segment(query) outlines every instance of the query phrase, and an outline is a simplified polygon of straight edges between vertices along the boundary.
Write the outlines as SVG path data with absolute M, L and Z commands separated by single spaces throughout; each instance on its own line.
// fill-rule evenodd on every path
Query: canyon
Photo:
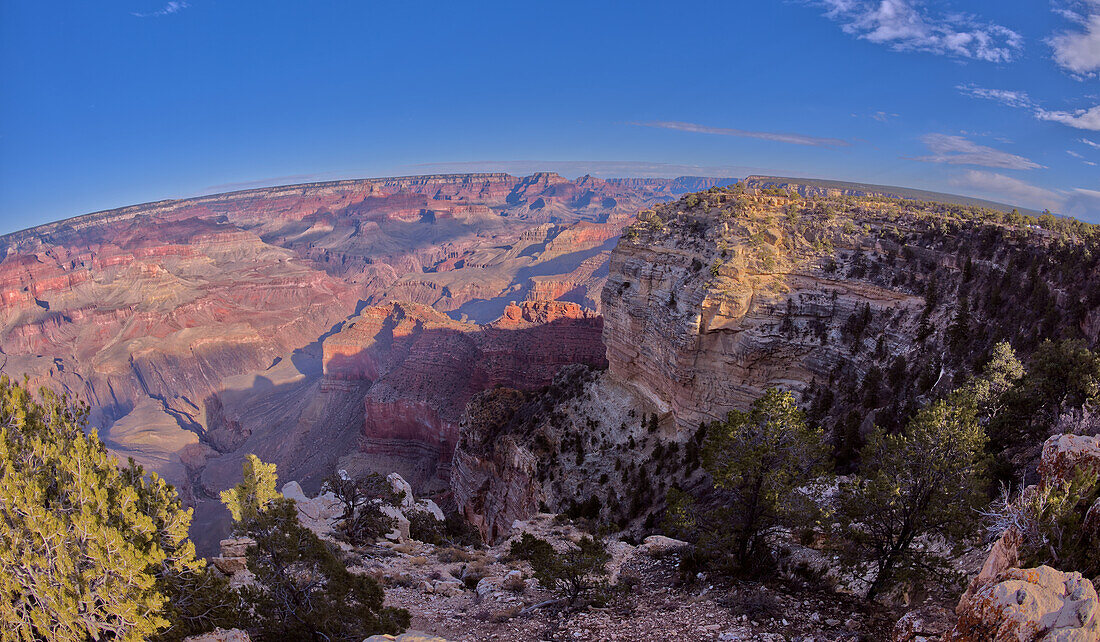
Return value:
M 1018 217 L 980 205 L 896 198 L 889 191 L 756 177 L 731 185 L 720 179 L 568 179 L 542 172 L 528 177 L 482 174 L 376 179 L 262 189 L 106 211 L 0 237 L 0 372 L 67 393 L 87 404 L 89 422 L 111 451 L 167 478 L 194 509 L 191 536 L 202 555 L 223 549 L 214 565 L 235 579 L 245 565 L 239 540 L 227 540 L 228 516 L 216 496 L 238 481 L 247 454 L 272 462 L 307 522 L 329 538 L 338 511 L 323 482 L 337 471 L 351 479 L 382 472 L 411 506 L 413 492 L 437 520 L 465 517 L 466 544 L 418 542 L 425 527 L 407 515 L 390 540 L 361 547 L 363 571 L 374 574 L 424 625 L 459 638 L 496 630 L 497 617 L 532 632 L 547 590 L 510 557 L 510 543 L 531 529 L 565 547 L 585 530 L 614 533 L 611 583 L 623 568 L 642 588 L 629 621 L 634 633 L 681 630 L 702 610 L 713 623 L 693 630 L 711 640 L 719 629 L 757 639 L 790 633 L 888 630 L 902 613 L 897 601 L 881 612 L 856 603 L 867 582 L 818 541 L 839 524 L 804 539 L 785 533 L 774 608 L 813 608 L 811 619 L 730 617 L 728 599 L 680 576 L 691 544 L 659 535 L 673 489 L 712 501 L 704 427 L 748 407 L 771 387 L 789 391 L 823 433 L 841 475 L 854 470 L 853 458 L 874 428 L 897 429 L 920 407 L 969 381 L 1000 341 L 1009 341 L 1026 361 L 1046 338 L 1073 340 L 1083 349 L 1100 346 L 1100 264 L 1094 238 L 1063 222 Z M 1051 598 L 1051 610 L 1024 609 L 1011 621 L 1072 620 L 1096 602 L 1081 574 L 1022 570 L 1005 533 L 952 618 L 943 608 L 959 595 L 939 586 L 935 605 L 908 610 L 894 631 L 897 640 L 934 628 L 969 641 L 1003 624 L 1004 586 Z M 1095 410 L 1084 402 L 1056 418 L 1060 436 L 996 447 L 1015 479 L 1041 487 L 1057 468 L 1065 478 L 1097 450 Z M 962 575 L 978 573 L 982 544 L 969 540 L 944 557 Z M 500 610 L 474 631 L 453 610 L 480 607 L 483 599 Z M 804 491 L 834 516 L 835 493 L 808 479 Z M 833 606 L 805 599 L 815 582 L 844 598 Z M 486 576 L 467 583 L 457 558 L 475 559 Z M 571 616 L 575 628 L 610 626 L 604 619 Z M 1088 613 L 1062 628 L 1095 633 Z M 659 594 L 691 601 L 649 609 Z
M 522 177 L 498 174 L 441 175 L 340 181 L 266 188 L 133 206 L 81 216 L 0 236 L 0 373 L 64 392 L 88 404 L 89 422 L 116 455 L 129 457 L 172 482 L 197 511 L 196 524 L 212 524 L 223 511 L 211 498 L 238 478 L 243 454 L 256 451 L 313 491 L 343 456 L 350 467 L 380 465 L 402 472 L 422 490 L 445 488 L 460 415 L 469 396 L 489 385 L 535 388 L 547 384 L 558 366 L 576 362 L 602 365 L 600 294 L 616 238 L 638 210 L 690 191 L 732 182 L 727 179 L 566 179 L 551 172 Z M 200 542 L 208 551 L 214 534 Z

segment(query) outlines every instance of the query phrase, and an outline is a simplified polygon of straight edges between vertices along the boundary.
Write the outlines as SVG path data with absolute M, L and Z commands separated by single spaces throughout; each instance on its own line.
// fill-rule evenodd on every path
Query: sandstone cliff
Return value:
M 522 519 L 538 501 L 557 511 L 586 502 L 592 516 L 635 526 L 651 518 L 668 485 L 692 483 L 691 449 L 700 424 L 722 419 L 730 409 L 744 409 L 769 386 L 793 390 L 810 409 L 811 420 L 824 426 L 842 467 L 849 464 L 871 425 L 897 427 L 923 401 L 952 389 L 997 341 L 1009 339 L 1025 357 L 1041 336 L 1098 338 L 1092 320 L 1100 309 L 1100 289 L 1087 285 L 1100 277 L 1100 261 L 1079 239 L 999 222 L 987 211 L 883 198 L 806 198 L 738 188 L 701 193 L 642 212 L 614 250 L 601 300 L 609 371 L 554 385 L 575 391 L 522 399 L 508 413 L 489 412 L 501 399 L 483 396 L 472 400 L 461 434 L 451 483 L 459 504 L 489 539 L 504 535 L 512 519 Z
M 615 248 L 602 298 L 610 375 L 633 384 L 655 404 L 673 414 L 678 434 L 686 434 L 703 422 L 722 418 L 729 409 L 744 408 L 767 387 L 778 386 L 800 392 L 808 404 L 816 402 L 815 417 L 832 429 L 847 420 L 850 411 L 891 426 L 923 397 L 946 389 L 998 340 L 1009 339 L 1025 355 L 1037 344 L 1037 336 L 1098 338 L 1088 322 L 1100 307 L 1100 292 L 1085 285 L 1100 276 L 1100 265 L 1082 243 L 1056 239 L 1048 232 L 985 222 L 981 211 L 889 199 L 804 199 L 750 192 L 703 194 L 645 212 Z M 1072 269 L 1050 267 L 1054 255 L 1082 261 Z

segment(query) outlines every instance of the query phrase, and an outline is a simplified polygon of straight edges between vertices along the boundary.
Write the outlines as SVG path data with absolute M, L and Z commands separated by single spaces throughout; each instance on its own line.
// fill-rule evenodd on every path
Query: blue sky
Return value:
M 461 170 L 526 172 L 544 167 L 568 175 L 744 175 L 751 172 L 875 182 L 978 196 L 1100 220 L 1100 0 L 1016 0 L 996 3 L 955 0 L 790 0 L 703 2 L 426 2 L 190 0 L 0 0 L 0 233 L 108 207 L 268 184 Z

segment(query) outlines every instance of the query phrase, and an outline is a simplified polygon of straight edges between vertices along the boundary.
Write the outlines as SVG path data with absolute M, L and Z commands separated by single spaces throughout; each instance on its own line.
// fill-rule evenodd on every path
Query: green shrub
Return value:
M 847 533 L 860 560 L 871 560 L 875 575 L 866 595 L 869 600 L 901 576 L 926 570 L 938 560 L 913 545 L 923 535 L 966 535 L 973 522 L 972 515 L 985 493 L 987 464 L 984 454 L 987 438 L 977 419 L 977 406 L 973 394 L 958 391 L 946 400 L 934 402 L 921 410 L 900 434 L 888 434 L 877 428 L 861 453 L 861 477 L 842 487 L 841 510 L 846 517 Z
M 711 424 L 707 430 L 703 450 L 703 466 L 714 481 L 715 489 L 723 498 L 723 508 L 706 515 L 696 526 L 696 539 L 718 557 L 731 556 L 736 568 L 745 574 L 765 569 L 772 557 L 767 538 L 777 527 L 795 525 L 813 517 L 814 506 L 795 489 L 828 469 L 828 455 L 820 430 L 808 426 L 792 395 L 772 388 L 755 401 L 749 412 L 731 411 L 725 421 Z
M 378 474 L 372 473 L 360 479 L 352 479 L 341 471 L 325 481 L 324 488 L 332 492 L 343 505 L 343 510 L 336 527 L 337 534 L 350 543 L 360 545 L 372 543 L 391 532 L 397 525 L 396 519 L 382 512 L 383 503 L 393 505 L 400 501 L 385 478 Z
M 1100 506 L 1100 470 L 1077 469 L 1073 478 L 1026 489 L 1015 501 L 1010 501 L 1006 493 L 1002 498 L 1000 506 L 985 513 L 995 534 L 999 534 L 1012 526 L 1021 534 L 1020 559 L 1024 566 L 1047 565 L 1065 571 L 1077 571 L 1088 577 L 1100 577 L 1100 509 L 1089 512 L 1095 506 Z
M 606 588 L 606 565 L 611 556 L 602 542 L 586 535 L 575 545 L 569 545 L 564 552 L 557 552 L 551 544 L 526 532 L 522 537 L 510 545 L 510 555 L 530 562 L 535 577 L 544 588 L 554 592 L 572 605 L 577 605 L 581 600 L 600 599 L 598 589 Z

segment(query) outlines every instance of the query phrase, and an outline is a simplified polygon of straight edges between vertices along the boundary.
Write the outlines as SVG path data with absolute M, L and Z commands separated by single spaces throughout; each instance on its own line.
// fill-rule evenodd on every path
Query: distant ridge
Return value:
M 606 179 L 607 183 L 636 188 L 646 185 L 667 185 L 671 193 L 677 195 L 707 190 L 713 187 L 724 187 L 738 183 L 738 178 L 725 177 L 681 176 L 676 178 L 612 178 Z
M 1003 203 L 963 196 L 901 187 L 820 179 L 761 176 L 753 175 L 745 179 L 745 187 L 793 189 L 805 197 L 836 195 L 855 196 L 865 196 L 907 199 L 986 208 L 1009 212 L 1016 209 L 1019 213 L 1034 216 L 1041 213 L 1035 210 Z
M 0 259 L 3 255 L 3 246 L 33 235 L 52 233 L 64 229 L 79 229 L 87 225 L 125 219 L 140 215 L 169 211 L 185 207 L 229 200 L 238 201 L 260 196 L 271 197 L 309 190 L 351 188 L 371 184 L 396 188 L 407 188 L 413 185 L 423 186 L 435 183 L 465 183 L 479 181 L 498 182 L 519 181 L 524 177 L 517 177 L 505 172 L 472 172 L 468 173 L 446 173 L 387 177 L 373 177 L 253 187 L 175 199 L 165 199 L 95 211 L 37 225 L 0 235 Z M 737 183 L 739 179 L 690 176 L 681 176 L 674 178 L 621 178 L 599 179 L 609 184 L 631 189 L 662 187 L 671 195 L 679 195 Z M 530 176 L 559 176 L 553 172 L 538 172 Z
M 139 213 L 143 214 L 174 209 L 183 206 L 232 199 L 244 199 L 260 195 L 269 196 L 310 189 L 350 187 L 367 184 L 425 183 L 433 181 L 478 180 L 504 180 L 516 178 L 504 172 L 486 172 L 480 173 L 434 174 L 350 179 L 255 187 L 174 199 L 165 199 L 101 210 L 65 218 L 0 235 L 0 242 L 10 241 L 30 234 L 46 232 L 68 226 L 78 226 L 87 222 L 102 222 L 106 219 L 126 218 Z

